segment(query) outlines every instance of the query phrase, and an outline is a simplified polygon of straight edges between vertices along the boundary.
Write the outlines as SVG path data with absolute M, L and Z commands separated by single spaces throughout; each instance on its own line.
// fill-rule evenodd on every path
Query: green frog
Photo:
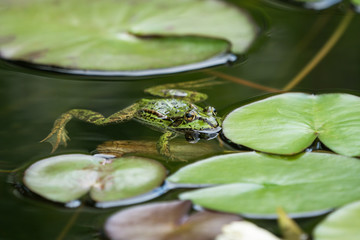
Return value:
M 100 113 L 85 109 L 73 109 L 64 113 L 56 120 L 50 134 L 40 142 L 48 141 L 53 145 L 52 153 L 61 145 L 65 145 L 69 139 L 65 126 L 73 117 L 83 121 L 98 125 L 102 125 L 114 123 L 118 123 L 133 119 L 163 133 L 156 145 L 159 153 L 168 159 L 173 159 L 170 150 L 169 141 L 180 134 L 184 134 L 187 141 L 191 143 L 195 143 L 202 139 L 210 140 L 216 137 L 221 129 L 221 122 L 220 118 L 216 116 L 216 111 L 214 107 L 208 106 L 204 108 L 194 104 L 194 103 L 203 101 L 207 99 L 207 94 L 185 89 L 192 89 L 222 83 L 213 79 L 200 79 L 202 80 L 191 81 L 157 86 L 145 89 L 145 92 L 155 96 L 164 98 L 148 99 L 142 99 L 131 105 L 115 113 L 108 117 L 105 117 Z

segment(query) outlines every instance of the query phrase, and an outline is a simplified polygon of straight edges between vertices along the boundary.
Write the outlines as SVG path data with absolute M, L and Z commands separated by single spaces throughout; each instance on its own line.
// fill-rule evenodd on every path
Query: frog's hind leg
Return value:
M 111 123 L 116 123 L 126 121 L 132 119 L 135 113 L 136 113 L 138 104 L 136 103 L 106 118 L 102 114 L 90 110 L 82 109 L 73 109 L 61 115 L 54 123 L 54 125 L 49 135 L 40 142 L 47 142 L 51 143 L 52 147 L 52 153 L 61 145 L 65 145 L 66 147 L 66 142 L 70 139 L 67 134 L 65 127 L 68 122 L 73 118 L 76 118 L 83 121 L 98 125 L 103 125 Z
M 144 90 L 145 92 L 155 96 L 171 98 L 178 98 L 191 101 L 192 102 L 199 102 L 203 101 L 207 99 L 207 95 L 206 94 L 190 90 L 183 90 L 186 89 L 195 89 L 224 83 L 223 81 L 215 80 L 214 76 L 209 78 L 206 78 L 198 80 L 183 82 L 166 84 L 152 87 Z

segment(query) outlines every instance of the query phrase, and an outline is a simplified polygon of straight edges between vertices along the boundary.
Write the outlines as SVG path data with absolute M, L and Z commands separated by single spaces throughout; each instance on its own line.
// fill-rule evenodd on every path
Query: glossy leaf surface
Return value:
M 321 211 L 340 206 L 360 198 L 360 163 L 358 159 L 323 153 L 306 153 L 289 157 L 249 152 L 217 156 L 188 165 L 169 177 L 168 181 L 180 186 L 217 185 L 213 187 L 187 192 L 180 195 L 180 199 L 188 199 L 204 207 L 226 212 L 261 215 L 275 215 L 277 207 L 281 207 L 291 215 L 303 215 L 312 212 Z
M 359 239 L 360 233 L 360 201 L 358 201 L 347 205 L 337 210 L 329 215 L 315 228 L 314 233 L 314 240 L 335 240 L 342 239 L 351 240 L 355 240 Z
M 62 155 L 41 160 L 30 166 L 25 172 L 24 181 L 25 185 L 34 192 L 50 200 L 60 202 L 68 202 L 79 198 L 89 192 L 93 200 L 100 202 L 107 201 L 113 201 L 133 197 L 150 191 L 160 185 L 165 177 L 166 172 L 163 166 L 157 162 L 150 159 L 138 158 L 133 157 L 112 159 L 109 163 L 104 158 L 78 154 L 72 154 L 70 155 Z
M 265 152 L 279 154 L 294 154 L 300 152 L 309 146 L 317 137 L 329 148 L 337 153 L 348 156 L 360 156 L 360 98 L 356 96 L 348 94 L 329 94 L 313 95 L 302 93 L 286 93 L 264 99 L 241 107 L 231 112 L 225 119 L 223 125 L 224 135 L 232 142 L 249 147 L 253 149 Z

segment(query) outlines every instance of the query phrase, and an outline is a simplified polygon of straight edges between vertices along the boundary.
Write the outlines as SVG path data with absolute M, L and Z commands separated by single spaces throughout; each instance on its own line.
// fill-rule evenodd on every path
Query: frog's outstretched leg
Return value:
M 136 113 L 138 104 L 136 103 L 106 118 L 100 113 L 89 110 L 83 109 L 73 109 L 63 114 L 56 120 L 52 129 L 49 135 L 40 142 L 47 142 L 51 143 L 53 148 L 52 153 L 61 145 L 66 145 L 66 141 L 70 139 L 67 135 L 67 132 L 65 128 L 66 124 L 73 118 L 76 118 L 80 120 L 98 125 L 106 125 L 104 124 L 123 122 L 123 121 L 130 120 L 134 115 Z
M 221 81 L 217 81 L 212 77 L 193 81 L 166 84 L 153 87 L 144 90 L 145 92 L 155 96 L 171 98 L 177 98 L 187 100 L 193 102 L 199 102 L 203 101 L 207 99 L 207 95 L 206 94 L 190 90 L 182 90 L 185 89 L 194 89 L 209 86 L 215 85 L 224 83 Z
M 171 156 L 170 147 L 169 141 L 177 136 L 178 135 L 174 132 L 168 131 L 161 136 L 157 143 L 157 149 L 160 154 L 168 159 L 174 159 L 172 155 Z

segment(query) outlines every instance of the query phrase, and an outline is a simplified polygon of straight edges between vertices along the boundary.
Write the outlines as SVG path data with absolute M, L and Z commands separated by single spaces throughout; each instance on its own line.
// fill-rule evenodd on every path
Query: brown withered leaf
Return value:
M 239 220 L 239 217 L 235 215 L 210 212 L 199 212 L 189 216 L 188 213 L 191 207 L 191 201 L 169 201 L 171 202 L 154 203 L 133 207 L 127 209 L 114 214 L 109 218 L 105 224 L 105 231 L 107 236 L 113 240 L 183 240 L 187 239 L 206 240 L 210 240 L 214 239 L 216 235 L 220 233 L 222 226 L 231 222 Z

